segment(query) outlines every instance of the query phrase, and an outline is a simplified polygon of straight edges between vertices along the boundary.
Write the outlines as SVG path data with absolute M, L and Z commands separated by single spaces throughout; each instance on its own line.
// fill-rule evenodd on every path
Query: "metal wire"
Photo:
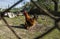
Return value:
M 51 31 L 57 28 L 60 31 L 60 29 L 58 25 L 58 23 L 60 21 L 60 17 L 56 17 L 46 10 L 44 11 L 44 9 L 32 0 L 31 1 L 40 10 L 44 11 L 46 14 L 49 15 L 49 17 L 51 17 L 55 21 L 54 27 L 51 28 L 51 29 L 41 35 L 33 39 L 38 39 L 44 37 L 47 34 L 50 33 Z M 46 11 L 46 12 L 45 11 Z
M 55 22 L 54 28 L 53 26 L 50 30 L 49 30 L 41 35 L 33 39 L 37 39 L 41 38 L 52 31 L 54 29 L 56 29 L 57 28 L 60 32 L 60 28 L 58 27 L 58 23 L 60 20 L 60 18 L 58 17 L 53 16 L 55 15 L 50 14 L 50 12 L 46 11 L 46 15 L 47 13 Z M 9 11 L 10 9 L 14 7 L 18 4 L 24 0 L 20 0 L 13 5 L 4 11 L 0 14 L 1 16 L 1 18 L 7 26 L 13 33 L 18 39 L 21 39 L 16 33 L 10 26 L 6 20 L 5 20 L 3 16 L 4 16 L 4 13 Z M 34 5 L 39 9 L 40 9 L 45 12 L 42 7 L 38 6 L 38 4 L 37 4 L 32 0 L 31 0 Z
M 14 7 L 18 4 L 24 0 L 20 0 L 7 9 L 0 14 L 1 18 L 7 26 L 13 33 L 18 39 L 21 39 L 16 33 L 10 26 L 6 20 L 5 20 L 3 16 L 4 16 L 4 13 L 9 11 L 10 9 Z

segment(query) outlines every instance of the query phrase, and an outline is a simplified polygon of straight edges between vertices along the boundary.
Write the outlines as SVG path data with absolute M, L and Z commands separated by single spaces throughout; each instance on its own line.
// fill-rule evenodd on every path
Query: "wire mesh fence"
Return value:
M 51 32 L 53 30 L 57 28 L 60 32 L 60 29 L 58 25 L 59 20 L 60 22 L 60 17 L 56 17 L 53 15 L 48 11 L 39 6 L 39 5 L 32 0 L 30 1 L 40 10 L 44 11 L 45 13 L 46 14 L 50 17 L 55 21 L 54 26 L 55 27 L 53 27 L 44 33 L 39 36 L 33 39 L 38 39 L 43 37 L 47 34 Z M 24 0 L 20 0 L 13 5 L 4 11 L 0 13 L 0 18 L 1 16 L 0 20 L 1 18 L 7 26 L 14 34 L 18 39 L 21 39 L 16 33 L 10 26 L 6 20 L 5 18 L 4 20 L 4 13 L 7 12 L 18 4 L 22 2 Z M 56 11 L 55 13 L 57 13 Z

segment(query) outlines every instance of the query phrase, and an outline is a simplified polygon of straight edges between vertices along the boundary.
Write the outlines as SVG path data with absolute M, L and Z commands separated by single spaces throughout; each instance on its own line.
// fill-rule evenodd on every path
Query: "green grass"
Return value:
M 60 39 L 60 31 L 58 29 L 54 29 L 53 31 L 43 37 L 42 39 Z
M 17 25 L 24 24 L 25 20 L 24 21 L 24 16 L 20 16 L 13 18 L 9 18 L 5 17 L 5 18 L 9 24 L 13 25 Z
M 12 27 L 15 32 L 23 39 L 32 39 L 40 35 L 42 33 L 38 32 L 31 32 L 25 29 L 17 28 Z M 7 26 L 6 28 L 6 26 L 2 20 L 0 20 L 1 24 L 0 22 L 0 30 L 3 31 L 2 33 L 0 31 L 0 39 L 17 39 L 13 33 L 12 33 L 10 29 L 9 30 Z M 24 24 L 25 23 L 25 19 L 24 16 L 20 16 L 13 18 L 9 18 L 5 17 L 5 18 L 9 25 L 18 26 L 20 26 L 20 24 Z M 49 17 L 45 16 L 41 16 L 43 15 L 39 16 L 38 22 L 39 24 L 43 24 L 45 26 L 54 26 L 54 20 Z M 42 39 L 60 39 L 60 31 L 57 29 L 55 29 L 50 33 L 41 38 Z M 4 31 L 6 33 L 2 34 Z
M 52 26 L 54 25 L 54 20 L 47 16 L 45 16 L 41 15 L 40 17 L 39 15 L 38 23 L 43 24 L 45 26 L 49 25 Z

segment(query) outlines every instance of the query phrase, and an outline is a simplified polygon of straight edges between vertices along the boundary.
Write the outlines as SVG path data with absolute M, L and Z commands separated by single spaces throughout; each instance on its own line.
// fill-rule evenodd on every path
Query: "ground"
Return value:
M 25 39 L 33 39 L 39 36 L 40 35 L 42 34 L 40 33 L 44 33 L 44 32 L 54 26 L 54 20 L 47 16 L 45 16 L 41 15 L 40 17 L 39 15 L 38 23 L 41 25 L 43 25 L 43 28 L 38 31 L 32 32 L 21 27 L 19 26 L 23 26 L 21 25 L 25 23 L 24 16 L 20 16 L 13 18 L 11 18 L 5 17 L 6 20 L 10 26 L 16 33 L 20 38 Z M 17 38 L 13 33 L 6 25 L 3 20 L 0 20 L 0 39 L 17 39 Z M 60 39 L 60 31 L 58 29 L 54 29 L 53 31 L 41 38 L 39 39 Z M 48 29 L 45 28 L 46 26 L 47 28 Z M 43 32 L 41 32 L 42 30 Z M 40 32 L 40 30 L 41 30 L 41 31 Z M 44 30 L 45 30 L 45 31 L 44 31 Z

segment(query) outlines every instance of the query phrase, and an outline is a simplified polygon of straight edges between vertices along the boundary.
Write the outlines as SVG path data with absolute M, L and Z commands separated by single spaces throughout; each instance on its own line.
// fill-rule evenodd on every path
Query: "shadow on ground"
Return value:
M 24 24 L 20 24 L 20 26 L 10 26 L 14 28 L 26 29 Z

